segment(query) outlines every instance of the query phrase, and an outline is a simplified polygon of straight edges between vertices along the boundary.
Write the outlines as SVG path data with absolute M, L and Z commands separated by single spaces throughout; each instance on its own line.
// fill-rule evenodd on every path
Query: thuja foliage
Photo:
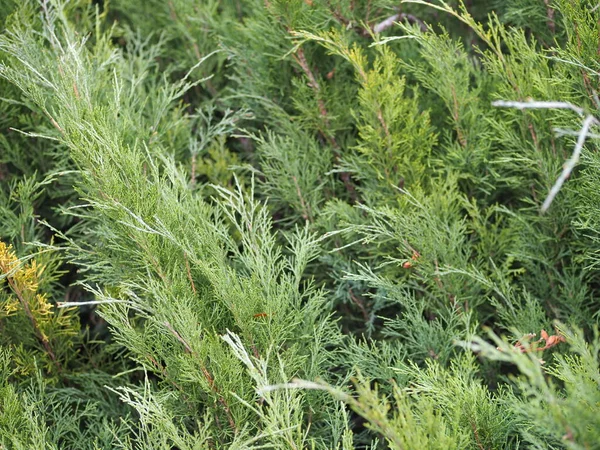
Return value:
M 600 160 L 598 156 L 600 9 L 593 0 L 504 1 L 376 0 L 112 0 L 1 0 L 0 11 L 0 447 L 8 449 L 435 449 L 600 448 L 600 387 L 598 318 L 600 218 L 598 207 Z

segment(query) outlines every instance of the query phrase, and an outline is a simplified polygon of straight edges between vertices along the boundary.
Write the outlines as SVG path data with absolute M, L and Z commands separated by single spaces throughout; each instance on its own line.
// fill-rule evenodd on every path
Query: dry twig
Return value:
M 531 100 L 526 102 L 508 101 L 496 101 L 492 103 L 493 106 L 517 108 L 521 110 L 528 109 L 569 109 L 581 116 L 585 116 L 580 130 L 577 134 L 578 138 L 571 157 L 564 165 L 561 174 L 551 189 L 541 208 L 541 213 L 545 213 L 549 208 L 554 199 L 578 162 L 586 139 L 589 135 L 589 131 L 592 125 L 599 125 L 600 121 L 591 114 L 585 115 L 583 108 L 577 106 L 567 102 L 549 101 L 548 102 Z
M 422 20 L 415 16 L 411 14 L 403 13 L 398 13 L 391 16 L 376 24 L 372 29 L 374 33 L 380 33 L 385 30 L 393 26 L 397 22 L 405 20 L 413 24 L 418 24 L 421 31 L 427 31 L 427 26 Z

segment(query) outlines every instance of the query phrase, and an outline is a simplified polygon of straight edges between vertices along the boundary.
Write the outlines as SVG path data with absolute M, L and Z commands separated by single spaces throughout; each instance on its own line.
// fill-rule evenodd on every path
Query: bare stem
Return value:
M 427 27 L 425 23 L 420 19 L 412 14 L 402 13 L 397 13 L 387 18 L 373 26 L 373 33 L 380 33 L 394 25 L 394 23 L 405 20 L 413 24 L 418 24 L 420 29 L 424 32 L 427 31 Z
M 541 210 L 542 213 L 546 212 L 549 208 L 552 202 L 578 162 L 581 154 L 582 149 L 586 139 L 588 131 L 592 124 L 597 121 L 593 116 L 588 115 L 585 119 L 582 127 L 575 147 L 572 156 L 565 164 L 562 172 L 550 191 L 550 192 L 543 204 Z
M 541 208 L 541 213 L 545 213 L 549 208 L 564 183 L 568 178 L 579 160 L 585 141 L 589 134 L 589 130 L 592 125 L 599 125 L 600 121 L 590 114 L 584 117 L 583 125 L 577 134 L 578 138 L 571 157 L 564 165 L 561 174 L 551 189 Z M 493 106 L 516 108 L 521 110 L 528 109 L 569 109 L 581 116 L 585 115 L 583 108 L 577 106 L 567 102 L 549 101 L 529 101 L 525 102 L 509 101 L 504 101 L 500 100 L 492 103 Z

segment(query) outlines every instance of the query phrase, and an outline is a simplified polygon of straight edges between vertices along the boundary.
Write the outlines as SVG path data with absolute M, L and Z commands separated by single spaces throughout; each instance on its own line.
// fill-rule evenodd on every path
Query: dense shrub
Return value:
M 1 0 L 0 21 L 0 447 L 8 449 L 362 449 L 600 448 L 600 389 L 598 315 L 600 245 L 600 158 L 597 152 L 600 8 L 592 0 L 525 0 L 446 2 L 439 0 L 112 0 Z

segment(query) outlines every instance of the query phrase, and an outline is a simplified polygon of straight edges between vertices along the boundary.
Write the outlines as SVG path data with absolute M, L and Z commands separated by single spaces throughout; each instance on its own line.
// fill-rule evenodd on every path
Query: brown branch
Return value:
M 172 384 L 181 394 L 188 408 L 188 409 L 192 409 L 192 405 L 190 403 L 190 395 L 177 383 L 168 377 L 165 367 L 158 363 L 155 358 L 154 358 L 149 353 L 145 355 L 155 368 L 155 369 L 159 371 L 165 380 Z M 220 429 L 220 424 L 218 424 Z
M 62 129 L 54 118 L 48 114 L 48 116 L 52 124 L 60 133 L 64 135 L 64 130 Z
M 455 88 L 452 85 L 453 107 L 453 118 L 456 124 L 457 135 L 459 142 L 463 148 L 467 146 L 467 141 L 465 137 L 462 129 L 459 122 L 460 117 L 459 110 L 459 106 Z
M 237 427 L 233 418 L 229 405 L 223 397 L 215 383 L 214 378 L 202 362 L 198 355 L 176 330 L 172 326 L 167 320 L 163 323 L 167 328 L 184 347 L 188 353 L 194 356 L 200 365 L 200 369 L 208 383 L 210 388 L 217 397 L 217 399 L 223 408 L 227 416 L 229 424 L 236 434 L 237 432 Z
M 146 356 L 157 370 L 161 373 L 164 379 L 169 381 L 173 386 L 186 396 L 186 401 L 189 400 L 189 396 L 180 385 L 175 382 L 169 378 L 169 377 L 164 366 L 157 362 L 155 358 L 152 355 L 148 354 Z
M 327 0 L 327 4 L 329 11 L 333 14 L 336 19 L 337 20 L 345 26 L 347 26 L 350 24 L 350 20 L 345 17 L 340 13 L 339 9 L 334 9 L 333 5 L 331 4 L 331 0 Z M 371 0 L 369 0 L 370 3 Z
M 250 337 L 251 347 L 254 355 L 256 359 L 261 359 L 261 358 L 255 343 L 251 336 Z
M 296 176 L 292 176 L 292 179 L 296 188 L 297 194 L 299 198 L 303 211 L 303 218 L 308 221 L 312 223 L 312 217 L 308 208 L 305 202 L 298 183 L 297 180 Z
M 349 289 L 349 293 L 350 297 L 354 303 L 358 306 L 361 311 L 362 314 L 366 324 L 367 322 L 368 324 L 370 317 L 369 319 L 369 314 L 364 304 L 364 301 L 354 294 L 352 289 Z
M 434 282 L 435 280 L 437 286 L 440 290 L 445 291 L 445 289 L 440 277 L 439 267 L 437 257 L 434 261 L 435 267 L 435 271 Z
M 544 0 L 544 4 L 546 5 L 547 19 L 547 24 L 548 28 L 552 34 L 555 34 L 555 25 L 554 16 L 555 12 L 553 8 L 550 5 L 550 0 Z
M 168 3 L 170 16 L 172 20 L 177 21 L 178 19 L 175 9 L 175 8 L 172 1 L 169 1 Z
M 471 424 L 474 434 L 477 445 L 478 446 L 480 450 L 486 450 L 484 446 L 482 445 L 478 431 L 475 423 L 473 422 L 475 421 L 471 421 Z
M 185 348 L 188 353 L 192 354 L 194 353 L 190 346 L 187 343 L 181 336 L 172 326 L 168 321 L 165 321 L 164 324 L 169 330 L 176 338 L 179 342 L 183 344 Z
M 383 112 L 380 105 L 378 103 L 377 108 L 378 106 L 377 117 L 384 131 L 385 135 L 389 142 L 391 136 L 390 135 L 389 129 L 387 124 L 383 116 Z
M 307 61 L 302 48 L 299 48 L 293 56 L 295 60 L 302 69 L 309 80 L 309 85 L 313 90 L 317 99 L 320 114 L 323 120 L 325 127 L 329 128 L 328 112 L 321 96 L 321 88 Z M 340 172 L 340 178 L 344 184 L 352 202 L 355 203 L 357 199 L 356 191 L 349 173 L 345 171 Z M 333 149 L 334 157 L 336 163 L 340 160 L 340 148 L 335 138 L 328 133 L 321 127 L 319 127 L 319 132 L 323 138 L 329 142 Z
M 309 80 L 309 86 L 314 90 L 316 95 L 320 113 L 324 120 L 326 126 L 329 126 L 328 114 L 323 100 L 320 94 L 321 89 L 319 84 L 309 66 L 302 48 L 299 48 L 293 56 L 296 61 L 300 66 L 308 78 Z
M 197 292 L 194 281 L 193 281 L 190 268 L 189 262 L 187 256 L 184 251 L 184 257 L 186 268 L 188 278 L 191 284 L 192 289 L 195 295 L 197 295 Z
M 138 245 L 144 250 L 145 250 L 157 274 L 166 285 L 170 285 L 171 284 L 161 269 L 160 264 L 149 250 L 146 244 L 139 241 Z

